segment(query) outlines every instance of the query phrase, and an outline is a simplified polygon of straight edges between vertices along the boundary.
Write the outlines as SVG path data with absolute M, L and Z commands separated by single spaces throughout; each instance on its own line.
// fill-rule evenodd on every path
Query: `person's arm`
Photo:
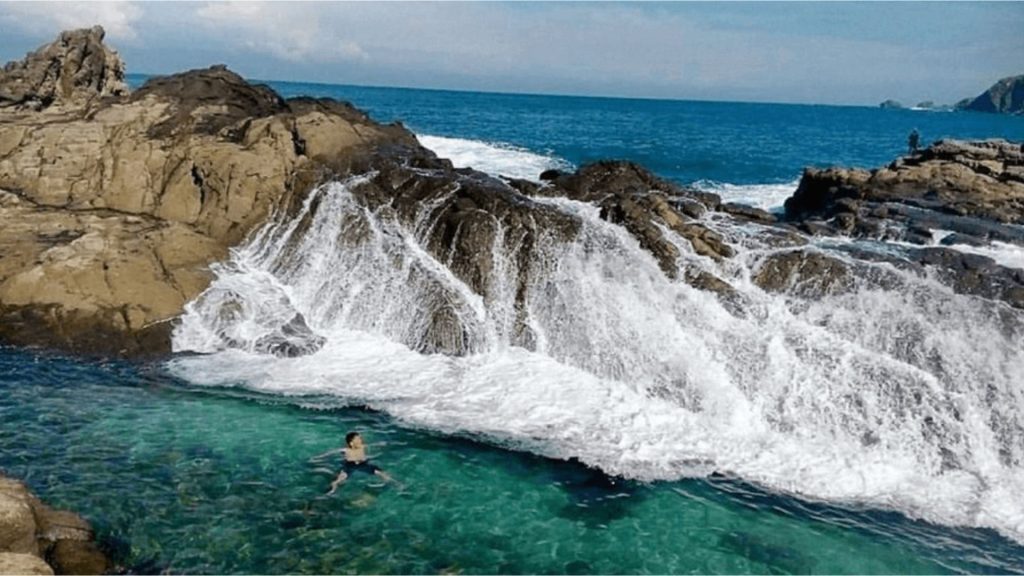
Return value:
M 339 449 L 335 448 L 319 455 L 310 458 L 310 462 L 316 461 L 326 457 L 343 451 L 343 449 Z
M 343 469 L 338 475 L 334 481 L 330 484 L 330 489 L 327 493 L 327 495 L 333 494 L 340 485 L 346 481 L 348 475 Z

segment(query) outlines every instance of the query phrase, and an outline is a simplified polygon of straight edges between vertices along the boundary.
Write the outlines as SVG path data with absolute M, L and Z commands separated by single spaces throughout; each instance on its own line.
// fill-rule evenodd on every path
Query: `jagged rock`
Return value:
M 1020 144 L 999 140 L 965 142 L 952 140 L 944 140 L 935 143 L 914 157 L 901 159 L 887 167 L 870 172 L 837 168 L 805 170 L 797 191 L 785 202 L 786 218 L 791 221 L 817 217 L 829 218 L 840 212 L 876 211 L 883 204 L 911 206 L 943 214 L 979 218 L 1005 223 L 1024 223 L 1024 153 Z
M 57 40 L 27 55 L 24 61 L 8 63 L 0 72 L 0 108 L 13 107 L 39 110 L 52 106 L 86 106 L 94 100 L 108 96 L 120 97 L 128 94 L 128 88 L 124 81 L 125 66 L 118 54 L 103 44 L 104 31 L 101 26 L 62 32 Z
M 995 113 L 1024 114 L 1024 75 L 1002 78 L 980 95 L 972 99 L 966 99 L 957 104 L 958 109 L 973 111 Z
M 720 208 L 720 199 L 715 195 L 688 190 L 656 177 L 644 168 L 631 162 L 603 161 L 581 167 L 574 175 L 561 173 L 551 181 L 552 186 L 544 189 L 545 195 L 560 195 L 576 200 L 595 203 L 600 207 L 602 218 L 621 225 L 639 240 L 642 247 L 654 254 L 666 275 L 674 278 L 678 273 L 679 248 L 664 233 L 661 227 L 667 228 L 689 241 L 695 253 L 718 260 L 734 256 L 734 251 L 719 234 L 695 220 L 694 214 L 704 214 L 694 204 L 702 206 L 705 211 Z
M 53 576 L 54 572 L 52 568 L 44 561 L 39 557 L 32 554 L 16 553 L 8 553 L 0 552 L 0 575 L 25 576 Z
M 910 252 L 911 259 L 923 265 L 936 267 L 941 277 L 957 292 L 977 295 L 1001 300 L 1015 307 L 1024 309 L 1024 271 L 1000 266 L 993 259 L 981 255 L 966 253 L 943 247 L 929 247 L 914 250 Z
M 871 175 L 867 171 L 858 169 L 831 168 L 823 169 L 808 168 L 804 171 L 797 189 L 792 196 L 785 201 L 784 206 L 787 219 L 792 220 L 804 219 L 810 216 L 831 216 L 835 202 L 841 199 L 860 199 L 862 195 L 861 188 Z
M 311 354 L 319 350 L 326 341 L 325 337 L 315 333 L 307 324 L 303 316 L 297 313 L 277 331 L 256 341 L 253 349 L 257 352 L 267 353 L 282 357 L 296 357 Z
M 274 210 L 294 205 L 315 184 L 335 173 L 345 173 L 356 158 L 385 145 L 418 146 L 413 135 L 399 126 L 380 126 L 347 104 L 304 98 L 285 102 L 267 87 L 253 86 L 221 66 L 151 80 L 129 98 L 99 100 L 75 97 L 38 112 L 19 106 L 0 108 L 0 219 L 0 233 L 0 342 L 24 345 L 46 345 L 87 353 L 132 355 L 169 352 L 170 321 L 209 284 L 208 264 L 221 259 Z M 6 67 L 26 77 L 42 76 L 40 59 L 31 55 L 26 61 Z M 109 54 L 100 43 L 101 29 L 87 33 L 89 54 Z M 58 59 L 80 57 L 80 49 L 72 48 L 52 55 L 61 66 L 72 65 Z M 100 95 L 115 91 L 108 81 L 90 83 Z M 36 54 L 50 54 L 76 31 Z

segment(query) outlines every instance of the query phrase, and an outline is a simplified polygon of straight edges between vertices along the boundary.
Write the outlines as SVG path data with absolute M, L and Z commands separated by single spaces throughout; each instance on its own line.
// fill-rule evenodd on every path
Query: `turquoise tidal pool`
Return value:
M 894 513 L 848 505 L 815 503 L 769 492 L 725 476 L 650 485 L 614 479 L 574 462 L 549 460 L 464 438 L 442 436 L 408 428 L 385 415 L 315 397 L 269 397 L 227 389 L 193 389 L 167 374 L 161 365 L 92 362 L 0 347 L 0 471 L 22 479 L 51 504 L 76 510 L 93 522 L 101 542 L 123 571 L 138 573 L 754 573 L 766 574 L 985 573 L 1024 572 L 1024 548 L 990 531 L 929 525 Z M 355 475 L 332 496 L 324 496 L 339 462 L 311 463 L 310 458 L 340 445 L 347 431 L 362 431 L 374 462 L 398 480 L 391 485 L 365 475 Z

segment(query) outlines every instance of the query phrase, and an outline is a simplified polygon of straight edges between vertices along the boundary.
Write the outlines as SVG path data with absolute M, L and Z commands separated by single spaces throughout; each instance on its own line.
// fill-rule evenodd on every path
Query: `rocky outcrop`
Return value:
M 88 522 L 71 512 L 55 510 L 43 503 L 29 491 L 23 483 L 0 476 L 0 574 L 103 574 L 113 566 L 96 545 L 93 531 Z
M 128 94 L 128 87 L 124 80 L 125 66 L 120 57 L 103 43 L 104 31 L 102 27 L 97 26 L 93 28 L 62 32 L 57 40 L 27 55 L 23 61 L 8 63 L 0 72 L 0 108 L 23 108 L 39 110 L 53 106 L 60 107 L 64 106 L 81 107 L 90 105 L 95 100 L 110 96 L 116 97 Z
M 981 112 L 992 113 L 1024 114 L 1024 75 L 1002 78 L 980 95 L 972 99 L 966 99 L 957 104 L 958 109 Z
M 1024 224 L 1024 151 L 1021 144 L 998 140 L 968 142 L 946 140 L 937 142 L 918 154 L 899 159 L 888 166 L 872 171 L 836 168 L 805 170 L 797 191 L 785 202 L 786 218 L 792 222 L 818 218 L 832 221 L 833 226 L 844 232 L 867 236 L 885 234 L 886 221 L 904 223 L 912 232 L 924 216 L 941 220 L 955 230 L 965 223 L 963 217 L 1009 224 Z M 987 236 L 1000 233 L 994 229 L 982 232 Z
M 169 352 L 169 321 L 209 283 L 208 264 L 221 259 L 272 212 L 329 175 L 346 172 L 353 159 L 383 146 L 418 146 L 410 133 L 398 126 L 381 126 L 347 104 L 316 99 L 283 100 L 267 87 L 251 85 L 221 66 L 152 80 L 130 96 L 120 95 L 110 80 L 124 69 L 95 59 L 116 57 L 100 43 L 102 29 L 68 32 L 21 63 L 7 66 L 23 78 L 52 78 L 41 66 L 77 72 L 61 85 L 74 88 L 55 97 L 49 107 L 26 106 L 27 100 L 0 110 L 0 240 L 0 343 L 53 346 L 80 352 L 133 354 Z
M 939 270 L 938 276 L 956 291 L 1000 299 L 1016 307 L 1024 308 L 1024 272 L 998 265 L 990 258 L 940 247 L 934 244 L 983 246 L 995 241 L 1024 245 L 1024 158 L 1023 145 L 1002 140 L 970 141 L 938 141 L 917 155 L 898 159 L 888 166 L 871 171 L 845 168 L 806 169 L 796 192 L 785 202 L 786 222 L 809 234 L 847 236 L 866 239 L 897 240 L 924 246 L 920 249 L 906 250 L 904 255 L 910 262 Z M 775 285 L 779 270 L 776 266 L 767 279 L 767 286 Z M 947 235 L 939 240 L 937 230 Z M 780 270 L 785 272 L 793 267 L 788 265 Z
M 575 200 L 594 203 L 600 207 L 602 218 L 623 226 L 640 241 L 641 246 L 653 253 L 667 275 L 674 278 L 678 271 L 679 249 L 661 229 L 667 228 L 689 241 L 696 253 L 717 260 L 730 257 L 735 253 L 720 235 L 696 220 L 708 210 L 720 209 L 722 203 L 716 195 L 688 190 L 658 178 L 642 167 L 630 162 L 603 161 L 585 166 L 573 174 L 545 173 L 551 186 L 535 191 L 539 194 L 565 197 Z
M 0 343 L 50 346 L 77 352 L 130 355 L 167 353 L 174 321 L 211 283 L 209 268 L 273 215 L 294 218 L 319 183 L 364 174 L 352 196 L 377 221 L 394 221 L 419 235 L 417 242 L 467 288 L 484 297 L 496 274 L 492 247 L 500 245 L 519 274 L 512 287 L 518 311 L 523 309 L 533 263 L 544 261 L 550 244 L 575 239 L 581 220 L 547 200 L 553 196 L 594 204 L 604 220 L 621 226 L 649 251 L 667 276 L 733 300 L 736 290 L 714 271 L 735 255 L 738 237 L 726 238 L 719 223 L 740 224 L 768 249 L 799 248 L 811 234 L 898 239 L 927 244 L 935 227 L 957 232 L 958 243 L 1021 239 L 1020 229 L 1005 224 L 1024 221 L 1020 146 L 1004 142 L 940 142 L 919 154 L 875 171 L 832 169 L 807 171 L 781 222 L 776 215 L 667 182 L 631 162 L 605 161 L 584 166 L 575 172 L 545 171 L 540 182 L 498 179 L 470 169 L 456 169 L 424 148 L 400 125 L 381 126 L 347 103 L 311 98 L 283 99 L 267 86 L 252 85 L 222 66 L 152 79 L 130 96 L 114 89 L 105 75 L 122 65 L 82 66 L 70 96 L 44 101 L 33 96 L 0 109 L 0 275 Z M 847 264 L 799 249 L 768 256 L 755 271 L 754 282 L 767 290 L 818 296 L 848 287 Z M 462 315 L 440 285 L 410 341 L 420 351 L 459 354 L 470 352 Z M 290 357 L 315 351 L 325 342 L 298 312 L 274 319 L 274 329 L 255 342 L 219 333 L 224 345 Z M 968 275 L 994 273 L 973 260 L 966 264 L 921 253 L 918 261 L 961 271 L 949 281 L 961 290 L 1015 301 L 1019 282 L 1009 273 L 990 291 Z M 342 223 L 342 244 L 358 245 L 369 231 L 367 221 Z M 107 48 L 92 46 L 85 56 L 70 48 L 54 58 L 117 58 Z M 231 320 L 242 304 L 229 296 L 218 301 L 216 316 Z M 24 77 L 47 77 L 32 57 L 13 67 Z M 529 348 L 533 335 L 520 317 L 511 340 Z M 100 41 L 102 30 L 62 34 Z
M 575 174 L 554 174 L 545 186 L 523 181 L 505 182 L 471 170 L 457 170 L 424 148 L 401 125 L 380 126 L 347 103 L 305 98 L 285 100 L 265 86 L 251 85 L 222 66 L 153 79 L 129 96 L 104 99 L 106 82 L 87 76 L 92 92 L 44 109 L 20 106 L 2 111 L 5 126 L 0 135 L 0 218 L 11 224 L 0 230 L 0 244 L 11 247 L 0 256 L 0 342 L 50 346 L 84 353 L 136 355 L 168 352 L 173 319 L 210 284 L 209 264 L 225 259 L 228 250 L 274 213 L 293 215 L 315 184 L 353 174 L 373 174 L 369 182 L 358 189 L 359 202 L 369 210 L 390 213 L 411 227 L 423 203 L 437 203 L 426 247 L 469 287 L 483 294 L 492 276 L 493 258 L 479 247 L 492 245 L 499 233 L 502 245 L 518 247 L 517 265 L 525 269 L 544 240 L 572 238 L 580 225 L 574 218 L 528 197 L 556 195 L 599 204 L 603 218 L 626 227 L 658 260 L 667 275 L 677 275 L 680 248 L 666 232 L 675 232 L 697 253 L 718 260 L 732 256 L 732 248 L 698 218 L 721 205 L 717 197 L 679 188 L 628 162 L 606 162 L 584 167 Z M 223 344 L 281 355 L 298 355 L 316 350 L 324 341 L 297 314 L 260 342 L 244 343 L 225 336 Z M 429 352 L 466 352 L 456 313 L 442 305 L 426 320 L 420 348 Z M 684 278 L 724 290 L 727 284 L 706 272 L 692 272 Z M 100 38 L 102 32 L 80 31 L 62 36 Z M 36 61 L 31 58 L 17 67 L 27 75 Z M 230 317 L 234 305 L 227 299 L 221 312 Z M 527 279 L 524 274 L 516 291 L 521 300 Z

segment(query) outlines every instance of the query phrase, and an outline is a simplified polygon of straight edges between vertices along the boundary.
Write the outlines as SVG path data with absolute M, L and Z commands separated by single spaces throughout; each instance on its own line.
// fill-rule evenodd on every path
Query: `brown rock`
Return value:
M 102 27 L 96 26 L 90 29 L 82 29 L 63 32 L 57 40 L 27 55 L 24 61 L 8 63 L 0 72 L 0 108 L 11 107 L 39 110 L 52 106 L 85 106 L 100 98 L 109 96 L 118 97 L 128 95 L 128 88 L 124 81 L 125 65 L 117 54 L 102 43 L 105 32 Z
M 774 215 L 764 210 L 742 204 L 729 202 L 723 204 L 718 208 L 722 211 L 742 219 L 758 222 L 769 223 L 775 222 L 777 219 Z
M 935 143 L 912 158 L 907 158 L 871 172 L 833 168 L 822 170 L 806 169 L 796 192 L 786 202 L 786 215 L 791 221 L 811 217 L 830 217 L 839 212 L 857 212 L 850 200 L 869 203 L 873 210 L 885 203 L 912 205 L 963 216 L 972 216 L 998 222 L 1018 224 L 1024 222 L 1024 156 L 1020 144 L 1001 140 L 971 141 L 944 140 Z
M 0 222 L 0 338 L 0 343 L 52 346 L 87 353 L 133 355 L 169 352 L 170 321 L 209 284 L 208 264 L 219 260 L 276 209 L 288 209 L 318 181 L 348 170 L 355 160 L 382 145 L 417 146 L 414 137 L 399 126 L 378 126 L 349 105 L 325 100 L 299 99 L 287 103 L 266 86 L 253 86 L 221 66 L 151 80 L 127 100 L 61 96 L 60 104 L 36 113 L 21 105 L 0 110 Z M 81 54 L 109 54 L 101 44 L 102 29 L 67 34 L 22 63 L 7 65 L 23 78 L 47 77 L 38 53 L 67 68 Z M 85 84 L 97 97 L 118 92 L 109 81 L 92 77 Z M 81 36 L 86 47 L 79 50 L 73 40 Z
M 38 546 L 36 540 L 37 527 L 35 517 L 33 513 L 33 497 L 23 483 L 0 477 L 0 552 L 6 552 L 20 554 L 38 554 Z
M 107 558 L 96 546 L 92 529 L 88 522 L 72 512 L 53 510 L 33 495 L 22 482 L 0 476 L 0 574 L 53 574 L 54 570 L 59 574 L 103 574 L 111 567 Z M 50 566 L 41 560 L 44 555 L 49 560 Z
M 53 576 L 54 572 L 49 565 L 40 558 L 32 554 L 0 552 L 0 575 L 41 576 Z
M 828 294 L 846 290 L 853 284 L 848 266 L 838 259 L 811 250 L 799 249 L 789 251 L 772 253 L 763 261 L 754 276 L 753 281 L 764 290 L 772 292 L 781 292 L 808 297 L 819 297 Z
M 98 550 L 94 542 L 72 539 L 58 540 L 50 550 L 47 558 L 55 573 L 62 574 L 98 575 L 105 573 L 112 567 L 104 554 Z

